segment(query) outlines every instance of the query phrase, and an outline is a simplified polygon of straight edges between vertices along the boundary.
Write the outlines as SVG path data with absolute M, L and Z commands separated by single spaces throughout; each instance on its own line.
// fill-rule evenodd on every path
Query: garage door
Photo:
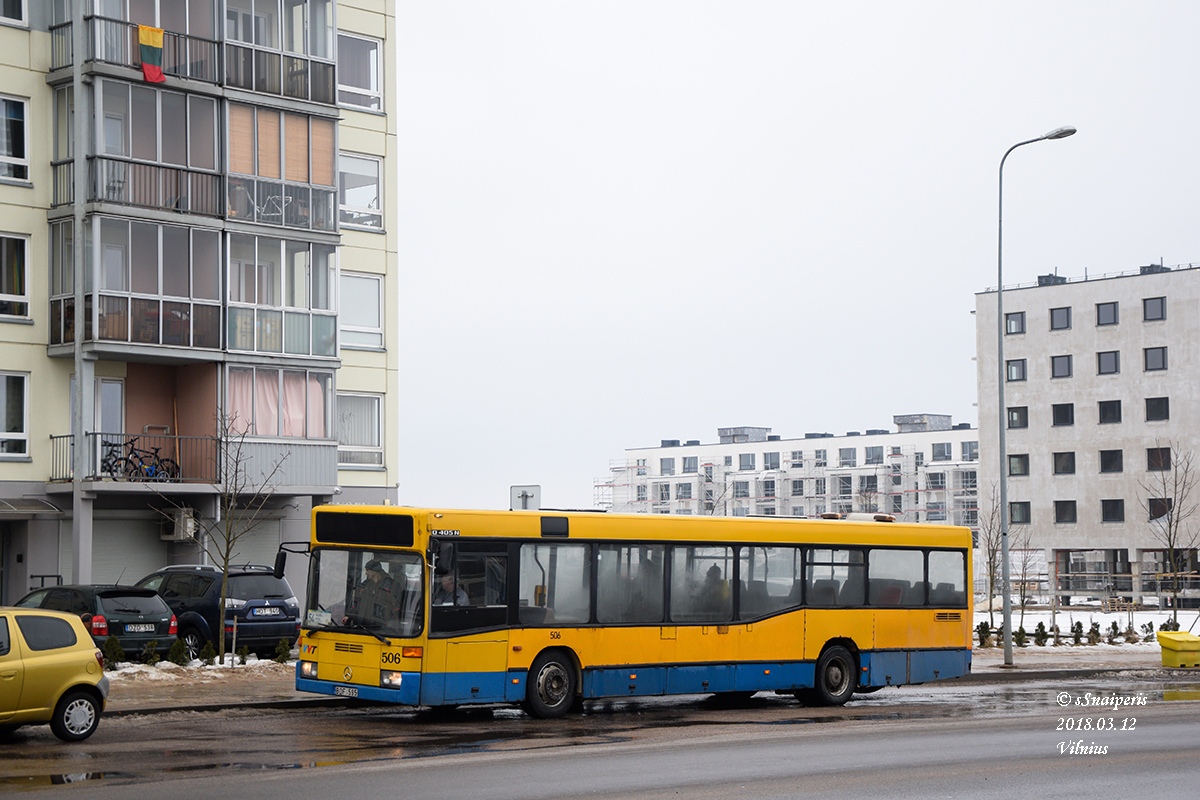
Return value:
M 161 525 L 156 520 L 128 520 L 98 519 L 93 521 L 93 571 L 92 582 L 132 584 L 168 563 L 167 543 L 160 540 Z
M 263 520 L 255 528 L 238 538 L 234 547 L 234 554 L 231 560 L 232 564 L 240 565 L 249 563 L 269 566 L 273 566 L 280 539 L 280 520 Z

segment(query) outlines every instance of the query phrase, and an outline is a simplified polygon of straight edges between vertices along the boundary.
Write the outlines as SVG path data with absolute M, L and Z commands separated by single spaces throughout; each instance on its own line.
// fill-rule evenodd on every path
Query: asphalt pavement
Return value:
M 295 688 L 295 663 L 279 664 L 272 661 L 257 661 L 252 658 L 246 665 L 234 667 L 157 667 L 133 666 L 107 671 L 112 685 L 104 716 L 137 715 L 173 712 L 208 711 L 230 708 L 279 708 L 351 704 L 355 702 L 327 696 L 298 692 Z M 1012 667 L 1005 666 L 1002 648 L 976 648 L 973 652 L 972 674 L 957 682 L 984 683 L 1078 677 L 1110 672 L 1163 670 L 1159 646 L 1155 643 L 1078 646 L 1070 645 L 1014 648 Z M 1192 673 L 1200 675 L 1200 669 L 1164 671 L 1177 674 Z

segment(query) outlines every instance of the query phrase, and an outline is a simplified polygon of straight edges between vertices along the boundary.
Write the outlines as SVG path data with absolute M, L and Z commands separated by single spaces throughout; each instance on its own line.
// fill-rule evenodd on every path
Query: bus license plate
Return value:
M 357 687 L 339 686 L 334 686 L 334 696 L 353 697 L 358 697 L 358 691 Z
M 134 623 L 125 625 L 125 633 L 140 633 L 153 632 L 155 629 L 155 625 L 151 623 Z
M 282 614 L 282 610 L 277 607 L 263 607 L 251 609 L 251 614 L 254 616 L 278 616 Z

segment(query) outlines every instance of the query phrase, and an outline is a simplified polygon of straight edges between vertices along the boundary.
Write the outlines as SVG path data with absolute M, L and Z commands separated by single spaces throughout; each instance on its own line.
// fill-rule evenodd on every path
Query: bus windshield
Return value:
M 358 631 L 371 636 L 409 638 L 419 635 L 423 629 L 423 560 L 420 554 L 381 550 L 322 547 L 312 552 L 304 628 L 349 632 Z

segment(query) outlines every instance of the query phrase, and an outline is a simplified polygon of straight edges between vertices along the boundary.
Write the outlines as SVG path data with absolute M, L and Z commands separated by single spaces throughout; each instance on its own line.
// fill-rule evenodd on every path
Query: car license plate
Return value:
M 353 697 L 358 697 L 358 691 L 357 687 L 339 686 L 334 686 L 334 696 Z
M 282 615 L 282 609 L 275 607 L 262 607 L 251 609 L 251 616 L 277 616 Z
M 125 625 L 125 633 L 144 633 L 153 632 L 156 626 L 152 623 L 133 623 Z

